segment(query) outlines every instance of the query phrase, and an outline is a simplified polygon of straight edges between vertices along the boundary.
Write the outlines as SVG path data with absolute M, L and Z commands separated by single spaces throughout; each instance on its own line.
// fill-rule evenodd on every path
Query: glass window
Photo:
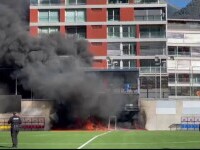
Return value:
M 40 0 L 40 4 L 48 5 L 49 4 L 49 0 Z
M 86 15 L 85 10 L 67 10 L 66 15 L 66 21 L 69 22 L 84 22 L 86 19 Z
M 39 22 L 58 22 L 59 20 L 59 14 L 58 10 L 49 10 L 51 11 L 47 10 L 40 10 L 39 13 Z
M 78 38 L 86 38 L 86 27 L 78 26 L 76 27 L 67 27 L 66 32 L 67 30 L 67 35 L 70 36 L 76 36 Z
M 39 11 L 39 21 L 42 22 L 48 22 L 49 20 L 49 16 L 47 15 L 49 15 L 48 11 Z
M 30 4 L 33 5 L 37 5 L 38 4 L 38 0 L 30 0 Z
M 53 22 L 58 22 L 59 20 L 59 14 L 57 10 L 51 10 L 50 13 L 50 18 L 49 16 L 50 20 L 48 21 Z
M 134 60 L 123 60 L 123 68 L 125 68 L 136 67 L 136 61 Z
M 110 4 L 123 3 L 128 3 L 128 0 L 108 0 L 109 5 Z
M 66 21 L 69 22 L 75 22 L 75 11 L 69 10 L 66 12 Z
M 127 38 L 131 37 L 135 37 L 136 34 L 135 30 L 135 26 L 124 26 L 122 27 L 123 31 L 123 37 L 127 37 Z
M 53 4 L 59 4 L 60 2 L 60 0 L 50 0 L 50 3 Z
M 57 27 L 40 27 L 39 30 L 39 34 L 48 34 L 54 32 L 58 32 L 59 30 L 59 28 Z
M 84 22 L 85 20 L 85 11 L 83 10 L 78 10 L 77 13 L 77 22 Z
M 75 5 L 80 4 L 78 5 L 82 4 L 86 4 L 86 0 L 68 0 L 68 4 L 71 5 Z
M 136 53 L 136 45 L 133 43 L 122 43 L 122 55 L 135 55 Z
M 119 38 L 120 36 L 120 26 L 108 26 L 108 37 L 111 38 Z
M 120 19 L 120 10 L 118 9 L 108 9 L 108 21 L 119 21 Z
M 168 49 L 168 55 L 176 55 L 177 53 L 177 47 L 173 46 L 169 46 Z

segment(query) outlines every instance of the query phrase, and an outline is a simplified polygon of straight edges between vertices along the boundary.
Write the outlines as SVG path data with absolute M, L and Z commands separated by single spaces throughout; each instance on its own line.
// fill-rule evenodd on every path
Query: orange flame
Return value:
M 107 128 L 105 125 L 98 120 L 94 118 L 88 118 L 87 122 L 86 120 L 85 129 L 88 130 L 106 130 Z

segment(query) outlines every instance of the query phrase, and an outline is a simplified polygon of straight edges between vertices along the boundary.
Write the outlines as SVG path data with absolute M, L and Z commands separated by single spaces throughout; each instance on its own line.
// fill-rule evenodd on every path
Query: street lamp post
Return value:
M 109 57 L 107 57 L 106 56 L 107 64 L 110 65 L 111 69 L 114 69 L 115 67 L 118 63 L 117 61 L 112 61 L 114 60 Z

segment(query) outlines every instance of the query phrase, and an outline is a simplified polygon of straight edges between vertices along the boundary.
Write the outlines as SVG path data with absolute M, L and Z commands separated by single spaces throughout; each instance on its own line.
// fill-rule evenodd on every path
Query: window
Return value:
M 110 56 L 120 56 L 121 55 L 120 44 L 121 43 L 116 43 L 112 42 L 114 43 L 108 43 L 108 48 L 107 55 Z
M 40 0 L 40 4 L 49 4 L 49 0 Z
M 141 26 L 140 29 L 140 37 L 143 38 L 158 38 L 165 37 L 165 31 L 164 26 Z
M 124 38 L 135 37 L 136 33 L 135 30 L 135 26 L 122 26 L 123 34 L 123 36 Z
M 57 10 L 40 10 L 39 13 L 39 22 L 59 22 L 59 11 Z
M 108 9 L 108 21 L 119 21 L 120 19 L 120 10 L 118 9 Z
M 48 34 L 54 32 L 58 32 L 59 30 L 59 28 L 57 27 L 40 27 L 39 30 L 39 34 Z
M 68 4 L 71 5 L 81 5 L 86 4 L 86 0 L 68 0 Z
M 122 43 L 122 55 L 136 55 L 136 47 L 135 43 Z
M 37 5 L 38 4 L 38 0 L 30 0 L 30 4 L 33 5 Z
M 119 38 L 120 36 L 120 26 L 108 26 L 108 37 L 111 38 Z
M 136 61 L 134 60 L 123 60 L 123 68 L 127 68 L 136 67 Z
M 150 9 L 136 9 L 135 12 L 135 16 L 136 20 L 147 21 L 151 21 L 164 20 L 165 18 L 165 10 L 160 8 L 152 8 Z
M 123 3 L 128 3 L 130 1 L 126 0 L 108 0 L 109 5 L 110 4 Z
M 85 20 L 86 17 L 85 10 L 67 10 L 66 13 L 66 21 L 69 22 L 85 22 L 86 18 Z
M 86 27 L 78 26 L 76 27 L 67 27 L 66 32 L 67 30 L 67 35 L 70 36 L 75 36 L 79 38 L 86 38 Z

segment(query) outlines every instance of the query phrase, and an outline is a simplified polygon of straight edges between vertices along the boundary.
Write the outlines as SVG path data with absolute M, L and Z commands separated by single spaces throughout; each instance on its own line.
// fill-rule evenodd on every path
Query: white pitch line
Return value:
M 85 143 L 83 144 L 79 147 L 76 149 L 81 149 L 82 148 L 88 144 L 95 139 L 99 137 L 109 133 L 110 132 L 112 131 L 108 131 L 108 132 L 103 133 L 96 136 L 91 139 Z

